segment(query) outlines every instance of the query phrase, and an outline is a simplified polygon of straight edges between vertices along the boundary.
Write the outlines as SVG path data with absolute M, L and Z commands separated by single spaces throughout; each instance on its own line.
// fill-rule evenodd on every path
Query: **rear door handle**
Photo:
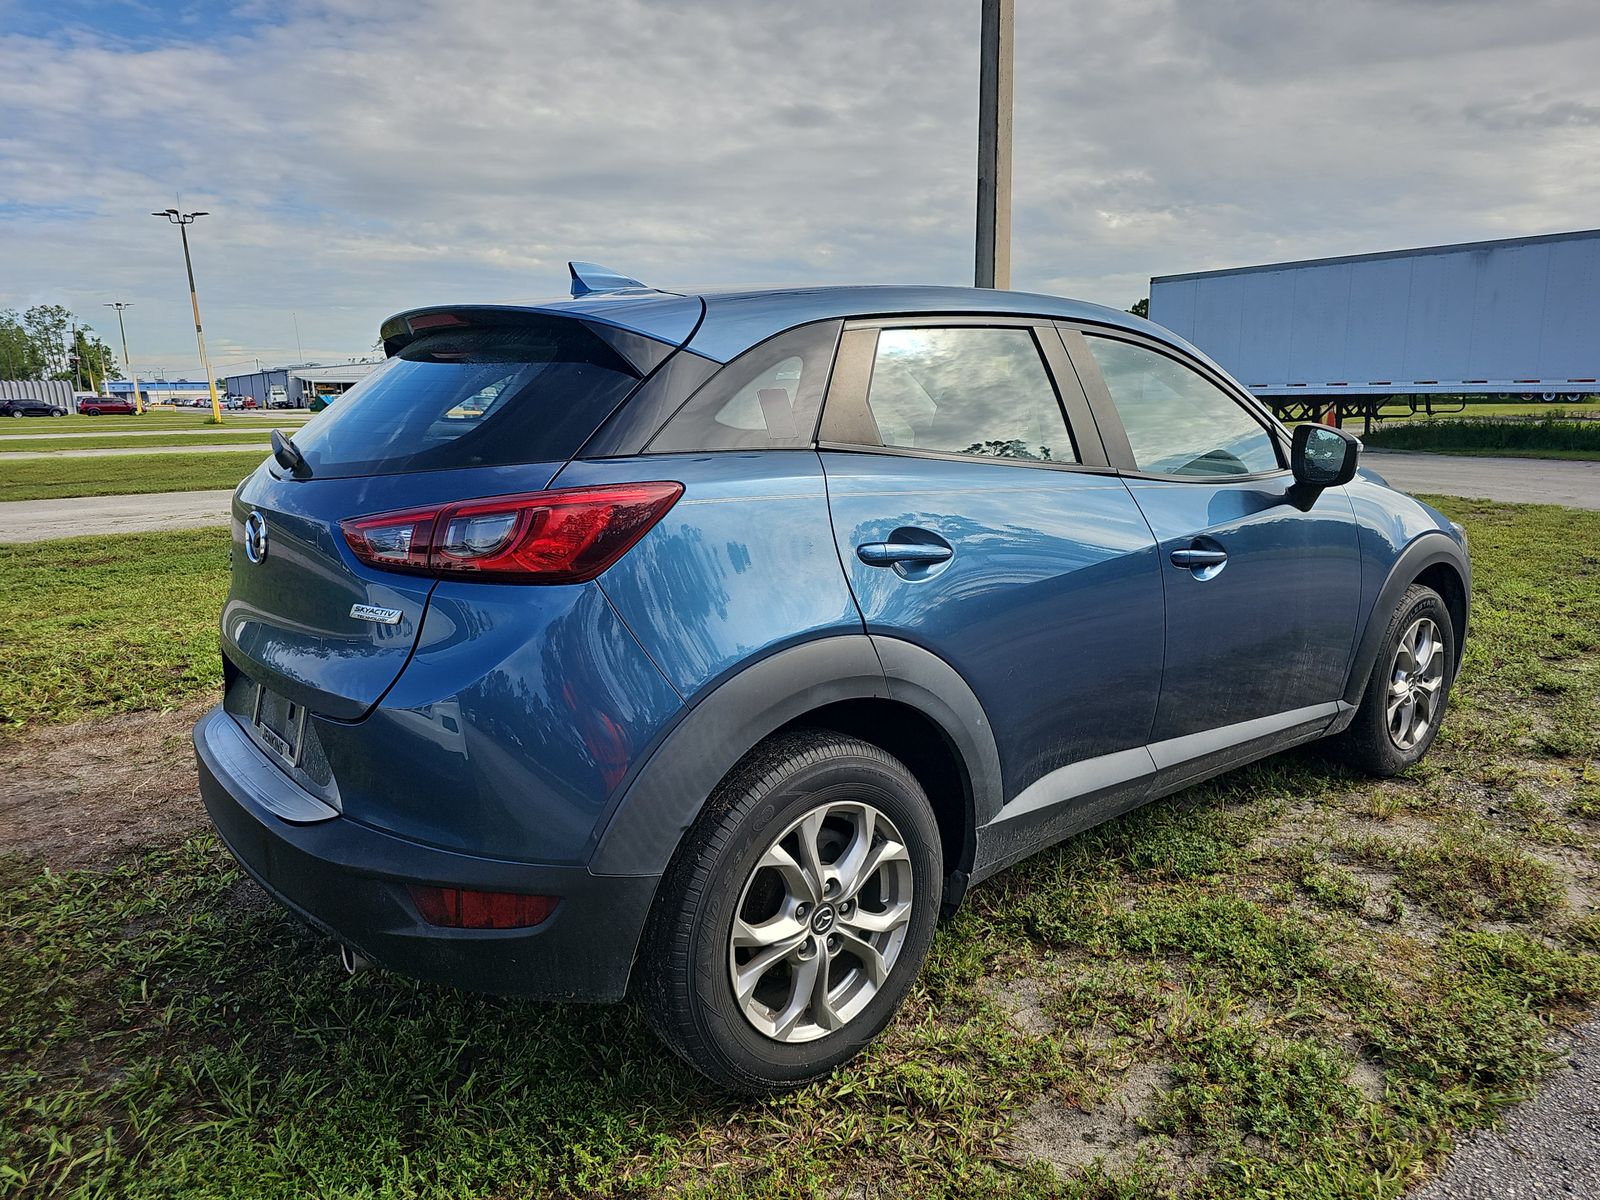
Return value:
M 885 567 L 902 564 L 930 565 L 946 561 L 953 555 L 953 549 L 947 545 L 903 542 L 867 543 L 859 546 L 856 552 L 859 559 L 868 565 Z
M 1228 558 L 1226 551 L 1218 549 L 1183 548 L 1172 551 L 1170 557 L 1173 564 L 1182 569 L 1192 570 L 1225 564 Z

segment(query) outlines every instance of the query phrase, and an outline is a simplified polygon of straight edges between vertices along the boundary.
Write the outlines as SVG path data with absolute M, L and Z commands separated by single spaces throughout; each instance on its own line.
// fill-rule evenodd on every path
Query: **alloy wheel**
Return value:
M 912 859 L 895 824 L 874 806 L 857 800 L 823 803 L 797 819 L 769 844 L 745 882 L 730 932 L 728 958 L 733 993 L 746 1020 L 763 1035 L 788 1044 L 813 1041 L 841 1028 L 860 1013 L 885 984 L 902 950 L 913 913 Z
M 1439 629 L 1431 618 L 1422 617 L 1412 623 L 1401 638 L 1391 668 L 1386 711 L 1389 736 L 1396 749 L 1409 752 L 1425 737 L 1439 710 L 1445 670 L 1445 658 Z

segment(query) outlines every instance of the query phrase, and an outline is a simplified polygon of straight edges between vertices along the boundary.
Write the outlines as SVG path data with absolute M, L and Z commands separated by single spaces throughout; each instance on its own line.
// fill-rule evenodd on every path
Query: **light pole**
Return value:
M 1012 128 L 1012 83 L 1014 0 L 982 0 L 975 283 L 980 288 L 1010 289 Z
M 116 302 L 108 302 L 102 306 L 113 307 L 117 311 L 125 365 L 133 384 L 133 395 L 136 414 L 142 414 L 143 410 L 138 378 L 136 373 L 132 371 L 123 317 L 123 310 L 127 307 L 131 307 L 132 303 Z
M 164 217 L 180 228 L 199 352 L 211 400 L 213 423 L 222 423 L 221 406 L 205 347 L 191 260 L 187 239 L 187 226 L 199 217 L 209 214 L 204 211 L 181 213 L 176 207 L 151 214 L 158 217 Z

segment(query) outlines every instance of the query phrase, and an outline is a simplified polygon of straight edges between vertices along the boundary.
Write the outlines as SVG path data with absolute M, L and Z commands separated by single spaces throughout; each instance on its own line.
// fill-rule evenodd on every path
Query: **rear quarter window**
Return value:
M 776 449 L 806 447 L 812 442 L 842 323 L 830 321 L 801 326 L 772 338 L 737 357 L 713 376 L 683 405 L 649 443 L 649 452 Z
M 580 322 L 564 319 L 532 321 L 513 327 L 431 333 L 410 342 L 294 436 L 314 479 L 525 463 L 567 459 L 639 382 L 633 367 Z

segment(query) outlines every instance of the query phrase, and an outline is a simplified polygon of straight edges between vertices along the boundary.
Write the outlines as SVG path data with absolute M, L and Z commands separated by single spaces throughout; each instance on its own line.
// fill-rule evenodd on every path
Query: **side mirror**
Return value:
M 1290 466 L 1298 486 L 1307 489 L 1320 489 L 1343 485 L 1352 479 L 1356 471 L 1361 444 L 1358 438 L 1340 429 L 1319 424 L 1307 423 L 1294 428 Z

